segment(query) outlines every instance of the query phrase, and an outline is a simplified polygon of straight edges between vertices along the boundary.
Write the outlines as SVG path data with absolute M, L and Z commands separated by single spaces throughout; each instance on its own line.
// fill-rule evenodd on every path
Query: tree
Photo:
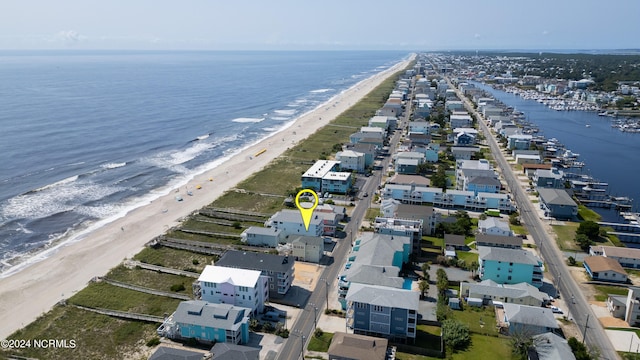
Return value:
M 478 262 L 474 260 L 474 262 L 473 260 L 469 266 L 469 270 L 471 271 L 472 275 L 472 277 L 475 276 L 475 272 L 478 270 L 479 264 Z
M 576 234 L 582 234 L 586 235 L 589 239 L 594 240 L 598 239 L 600 232 L 600 227 L 596 222 L 589 220 L 580 223 L 577 230 L 576 229 Z
M 520 225 L 519 213 L 515 212 L 509 215 L 509 223 L 513 225 Z
M 444 293 L 445 294 L 449 284 L 448 279 L 448 277 L 444 269 L 440 268 L 441 269 L 438 269 L 436 274 L 437 276 L 436 285 L 440 296 L 444 297 Z
M 576 234 L 575 241 L 580 247 L 583 250 L 588 250 L 589 248 L 593 243 L 593 242 L 587 235 L 583 234 Z
M 585 345 L 583 344 L 574 337 L 572 337 L 568 339 L 568 344 L 573 352 L 576 359 L 577 360 L 591 360 L 591 357 Z
M 447 319 L 442 322 L 442 329 L 443 339 L 447 348 L 452 350 L 463 349 L 469 345 L 471 339 L 470 336 L 469 326 L 457 320 L 453 319 Z
M 567 260 L 567 264 L 570 266 L 575 266 L 576 264 L 576 260 L 573 256 L 569 256 Z
M 418 284 L 420 292 L 421 292 L 421 298 L 425 299 L 425 293 L 428 292 L 430 286 L 428 282 L 425 280 L 421 280 Z

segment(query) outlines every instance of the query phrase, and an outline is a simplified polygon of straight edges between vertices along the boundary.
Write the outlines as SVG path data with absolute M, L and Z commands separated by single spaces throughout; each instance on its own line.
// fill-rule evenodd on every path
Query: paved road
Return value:
M 596 347 L 599 351 L 602 359 L 619 359 L 619 357 L 580 289 L 578 285 L 571 276 L 561 253 L 552 237 L 546 232 L 543 224 L 538 215 L 533 203 L 531 203 L 501 151 L 495 139 L 478 113 L 467 98 L 462 95 L 458 89 L 453 86 L 448 78 L 447 79 L 451 88 L 455 89 L 458 97 L 464 101 L 466 108 L 477 116 L 479 126 L 485 134 L 489 146 L 496 161 L 501 169 L 510 191 L 520 211 L 521 220 L 526 226 L 539 249 L 545 263 L 548 268 L 568 306 L 570 314 L 583 332 L 587 323 L 586 342 L 590 347 Z M 574 301 L 569 301 L 573 297 Z
M 315 291 L 313 291 L 298 318 L 290 329 L 290 336 L 286 341 L 278 355 L 278 360 L 293 360 L 300 359 L 302 353 L 314 331 L 317 320 L 324 310 L 327 303 L 328 287 L 335 286 L 335 282 L 351 248 L 351 243 L 358 231 L 373 198 L 374 194 L 381 182 L 383 171 L 385 171 L 391 155 L 387 155 L 382 161 L 382 170 L 377 170 L 373 172 L 372 176 L 368 177 L 365 184 L 360 190 L 360 194 L 367 193 L 371 195 L 358 201 L 351 215 L 351 219 L 344 230 L 347 235 L 344 239 L 338 240 L 333 252 L 333 263 L 326 267 L 323 271 Z M 390 152 L 391 154 L 400 138 L 401 130 L 392 135 L 390 142 Z M 409 117 L 409 110 L 401 120 L 397 127 L 401 129 Z

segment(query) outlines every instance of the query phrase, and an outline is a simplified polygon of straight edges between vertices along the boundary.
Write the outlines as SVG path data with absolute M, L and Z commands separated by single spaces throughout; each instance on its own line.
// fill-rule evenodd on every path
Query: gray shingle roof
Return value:
M 484 261 L 489 260 L 507 262 L 511 262 L 520 264 L 539 265 L 540 259 L 527 250 L 521 249 L 515 249 L 491 247 L 482 246 L 478 246 L 479 258 Z
M 287 272 L 293 266 L 295 259 L 290 256 L 283 256 L 271 254 L 251 252 L 231 250 L 227 250 L 224 254 L 216 263 L 216 266 L 222 266 L 262 271 Z
M 214 345 L 210 351 L 213 355 L 213 360 L 259 360 L 259 355 L 260 349 L 247 346 L 219 342 Z
M 480 295 L 487 295 L 512 298 L 517 299 L 530 296 L 539 300 L 542 302 L 548 300 L 549 296 L 541 291 L 537 288 L 527 283 L 521 283 L 512 285 L 504 284 L 498 284 L 491 280 L 485 280 L 479 283 L 469 285 L 469 294 Z
M 552 310 L 548 308 L 514 304 L 508 303 L 503 304 L 505 316 L 510 323 L 514 323 L 558 329 L 559 326 L 553 314 Z
M 561 189 L 545 188 L 538 188 L 538 192 L 542 201 L 547 204 L 560 205 L 577 206 L 574 200 L 570 197 L 566 191 Z
M 148 360 L 203 360 L 203 354 L 198 352 L 190 351 L 179 349 L 162 346 L 160 346 L 152 355 Z
M 518 237 L 510 236 L 491 235 L 485 234 L 477 234 L 476 237 L 476 242 L 480 245 L 488 243 L 489 244 L 508 245 L 522 247 L 522 239 Z
M 173 318 L 176 323 L 189 324 L 213 328 L 230 329 L 238 329 L 243 320 L 251 314 L 251 309 L 247 308 L 234 306 L 229 304 L 214 304 L 198 300 L 182 301 L 173 315 Z
M 408 290 L 391 288 L 382 286 L 359 284 L 357 283 L 351 284 L 345 300 L 374 305 L 394 308 L 418 310 L 419 306 L 419 293 Z

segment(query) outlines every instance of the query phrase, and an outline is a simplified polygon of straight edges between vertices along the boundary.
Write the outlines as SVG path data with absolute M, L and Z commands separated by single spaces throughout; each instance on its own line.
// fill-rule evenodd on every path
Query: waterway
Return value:
M 612 118 L 598 115 L 592 112 L 576 111 L 558 111 L 550 109 L 537 101 L 524 99 L 514 94 L 494 89 L 489 86 L 475 82 L 476 86 L 492 94 L 494 98 L 524 113 L 527 120 L 539 128 L 539 134 L 549 138 L 555 138 L 573 152 L 580 154 L 579 161 L 586 163 L 581 171 L 599 181 L 609 183 L 608 192 L 614 196 L 626 196 L 634 200 L 632 209 L 637 212 L 640 207 L 640 134 L 626 133 L 610 126 Z M 603 221 L 623 221 L 615 210 L 593 208 L 603 216 Z

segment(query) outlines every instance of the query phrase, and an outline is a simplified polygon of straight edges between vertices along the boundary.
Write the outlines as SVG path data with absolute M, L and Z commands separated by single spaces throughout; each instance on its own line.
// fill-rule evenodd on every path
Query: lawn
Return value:
M 173 249 L 165 247 L 161 247 L 156 249 L 147 247 L 134 256 L 134 260 L 150 264 L 183 270 L 188 269 L 188 271 L 198 272 L 202 272 L 205 266 L 212 263 L 212 261 L 217 260 L 218 256 L 213 256 L 193 253 L 185 250 Z
M 371 222 L 374 222 L 376 217 L 377 217 L 381 216 L 381 212 L 379 208 L 368 208 L 366 212 L 365 219 Z
M 10 336 L 11 339 L 47 339 L 74 340 L 76 344 L 75 348 L 39 348 L 33 347 L 18 351 L 0 351 L 0 359 L 7 355 L 17 355 L 25 357 L 54 360 L 113 359 L 124 358 L 124 354 L 135 352 L 149 340 L 155 337 L 158 324 L 122 320 L 68 306 L 57 305 L 50 311 L 40 317 L 35 321 Z
M 572 222 L 565 222 L 564 225 L 552 225 L 553 230 L 556 234 L 556 241 L 558 245 L 561 250 L 567 250 L 580 251 L 579 246 L 574 242 L 576 231 L 580 223 Z
M 590 209 L 583 205 L 579 205 L 578 208 L 578 217 L 581 219 L 586 221 L 589 220 L 596 222 L 601 221 L 601 217 L 598 213 L 591 209 Z
M 186 290 L 180 291 L 180 293 L 187 294 L 191 294 L 191 290 L 194 279 L 182 276 L 168 274 L 137 268 L 130 269 L 122 265 L 120 265 L 111 270 L 107 275 L 106 278 L 129 284 L 170 292 L 172 286 L 182 284 Z
M 498 336 L 498 331 L 496 327 L 495 316 L 495 312 L 493 307 L 487 306 L 480 308 L 466 306 L 464 310 L 451 310 L 452 318 L 456 319 L 464 323 L 469 325 L 470 331 L 473 333 L 492 336 Z
M 456 254 L 458 258 L 459 259 L 464 260 L 468 267 L 469 266 L 470 266 L 472 262 L 474 262 L 478 263 L 478 257 L 479 257 L 478 253 L 469 252 L 457 251 Z
M 440 248 L 440 249 L 444 247 L 444 238 L 440 238 L 431 236 L 424 236 L 423 235 L 422 240 L 424 243 L 428 244 L 428 247 L 435 247 Z
M 622 295 L 627 295 L 628 291 L 626 287 L 622 287 L 601 285 L 594 285 L 594 287 L 598 293 L 594 296 L 596 301 L 604 301 L 608 298 L 607 294 Z
M 321 337 L 312 336 L 310 340 L 308 345 L 307 350 L 312 351 L 327 352 L 332 339 L 334 334 L 329 332 L 324 332 Z
M 510 344 L 508 338 L 491 336 L 487 336 L 471 333 L 471 343 L 469 347 L 463 351 L 456 352 L 450 357 L 454 360 L 497 359 L 515 359 L 512 354 L 512 349 Z

